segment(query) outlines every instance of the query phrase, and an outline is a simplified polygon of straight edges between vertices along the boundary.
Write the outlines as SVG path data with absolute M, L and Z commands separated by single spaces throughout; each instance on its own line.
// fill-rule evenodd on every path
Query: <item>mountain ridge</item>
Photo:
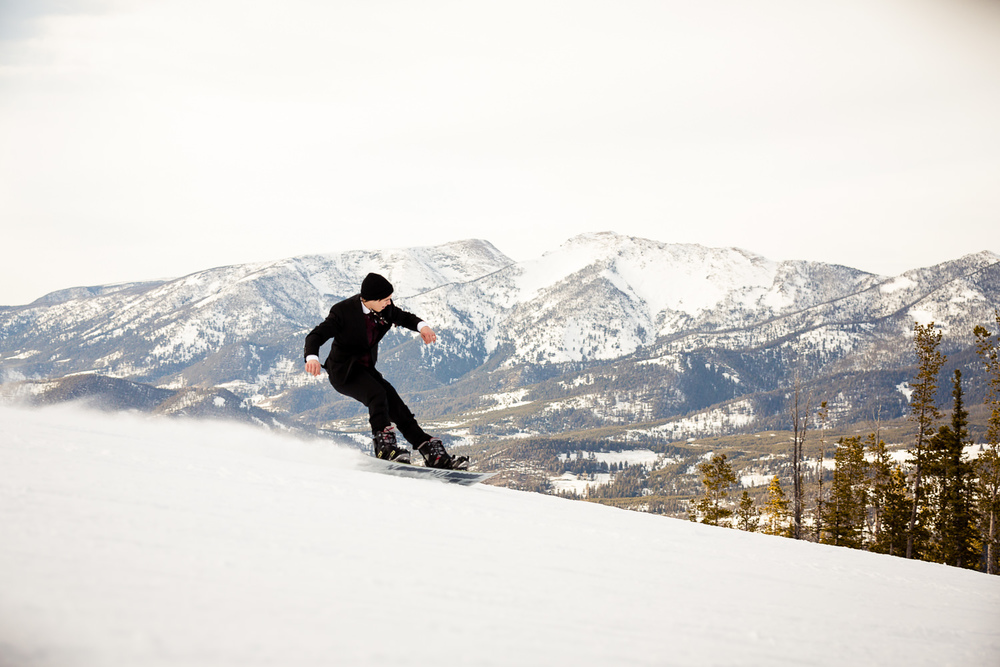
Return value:
M 891 415 L 903 415 L 907 405 L 895 388 L 912 362 L 909 339 L 914 321 L 935 321 L 946 334 L 944 350 L 967 367 L 972 401 L 977 377 L 970 356 L 973 325 L 990 323 L 991 304 L 1000 303 L 1000 256 L 989 251 L 884 277 L 841 265 L 796 260 L 774 261 L 744 249 L 668 243 L 605 232 L 579 235 L 531 260 L 514 262 L 486 240 L 472 239 L 429 247 L 331 253 L 210 269 L 172 280 L 59 290 L 25 306 L 0 308 L 0 380 L 9 383 L 91 372 L 175 390 L 187 387 L 221 387 L 252 404 L 303 423 L 339 429 L 359 417 L 357 406 L 301 372 L 301 340 L 335 301 L 353 294 L 368 270 L 382 272 L 396 285 L 398 304 L 431 322 L 440 335 L 437 345 L 424 347 L 408 332 L 393 331 L 384 341 L 381 368 L 427 417 L 455 424 L 454 436 L 558 432 L 560 421 L 602 423 L 661 421 L 740 400 L 749 401 L 756 419 L 771 418 L 782 409 L 773 397 L 799 379 L 834 397 L 847 385 L 870 384 L 869 394 L 880 391 Z M 494 394 L 524 391 L 518 414 L 502 414 L 490 425 L 473 417 L 476 410 L 494 404 Z M 859 405 L 843 417 L 856 420 L 867 408 L 862 396 L 851 396 Z

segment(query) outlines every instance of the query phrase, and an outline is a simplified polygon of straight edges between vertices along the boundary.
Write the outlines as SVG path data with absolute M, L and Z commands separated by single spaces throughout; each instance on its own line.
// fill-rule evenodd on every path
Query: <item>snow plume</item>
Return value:
M 458 488 L 433 481 L 400 479 L 359 470 L 360 453 L 343 444 L 301 440 L 236 425 L 89 413 L 64 407 L 33 411 L 0 408 L 0 664 L 27 667 L 242 665 L 579 665 L 652 664 L 977 665 L 1000 664 L 1000 579 L 965 570 L 731 530 L 489 486 Z

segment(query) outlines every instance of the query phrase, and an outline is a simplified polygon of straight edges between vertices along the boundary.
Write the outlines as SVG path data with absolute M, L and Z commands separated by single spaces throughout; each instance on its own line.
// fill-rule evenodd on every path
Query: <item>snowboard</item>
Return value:
M 369 456 L 365 460 L 363 468 L 384 474 L 403 477 L 435 479 L 440 481 L 467 486 L 475 484 L 490 478 L 497 474 L 489 472 L 477 472 L 466 470 L 454 470 L 424 467 L 420 465 L 396 463 Z

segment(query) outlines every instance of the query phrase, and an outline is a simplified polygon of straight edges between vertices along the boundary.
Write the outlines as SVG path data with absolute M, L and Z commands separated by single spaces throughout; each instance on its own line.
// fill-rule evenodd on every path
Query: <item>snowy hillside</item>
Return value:
M 357 451 L 228 424 L 92 414 L 63 407 L 34 411 L 0 409 L 0 664 L 21 667 L 292 665 L 778 665 L 1000 665 L 1000 578 L 952 568 L 719 528 L 487 486 L 460 488 L 433 481 L 399 479 L 360 470 Z

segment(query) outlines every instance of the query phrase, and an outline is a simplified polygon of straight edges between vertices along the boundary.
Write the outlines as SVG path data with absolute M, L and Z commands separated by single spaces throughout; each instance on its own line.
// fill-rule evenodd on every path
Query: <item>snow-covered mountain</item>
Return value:
M 173 386 L 233 382 L 266 385 L 267 376 L 301 360 L 301 341 L 290 343 L 320 321 L 334 301 L 355 293 L 365 273 L 375 270 L 388 274 L 400 287 L 398 297 L 426 292 L 456 282 L 465 282 L 507 265 L 511 261 L 486 242 L 468 241 L 438 247 L 299 257 L 275 262 L 216 268 L 166 282 L 65 290 L 42 298 L 31 305 L 0 311 L 4 380 L 47 377 L 83 372 L 94 372 Z
M 877 400 L 887 418 L 905 412 L 906 394 L 898 389 L 910 376 L 912 323 L 934 321 L 945 330 L 944 351 L 966 368 L 971 392 L 976 390 L 977 369 L 971 354 L 973 326 L 990 323 L 1000 296 L 1000 256 L 987 251 L 889 278 L 818 262 L 776 262 L 743 250 L 663 243 L 609 233 L 580 235 L 532 260 L 514 263 L 486 241 L 472 240 L 430 248 L 359 251 L 213 269 L 170 281 L 63 290 L 25 306 L 0 308 L 0 376 L 7 384 L 91 372 L 176 389 L 193 386 L 225 388 L 254 405 L 320 425 L 359 415 L 357 407 L 302 371 L 302 339 L 335 301 L 354 293 L 367 271 L 383 272 L 396 285 L 396 302 L 435 324 L 440 342 L 424 347 L 408 332 L 395 333 L 384 342 L 380 365 L 421 411 L 465 431 L 496 436 L 521 432 L 561 432 L 573 427 L 648 424 L 647 436 L 677 438 L 743 428 L 766 428 L 784 412 L 783 399 L 796 379 L 830 402 L 835 420 L 855 419 Z M 707 409 L 719 418 L 665 423 Z
M 470 285 L 472 291 L 448 302 L 447 307 L 460 314 L 471 303 L 490 302 L 497 321 L 486 321 L 477 328 L 487 331 L 486 349 L 489 354 L 506 344 L 514 348 L 504 363 L 565 363 L 617 359 L 655 345 L 659 341 L 692 331 L 743 327 L 850 295 L 877 283 L 877 276 L 843 267 L 803 262 L 774 262 L 736 248 L 718 249 L 692 245 L 671 244 L 604 233 L 579 236 L 537 259 L 510 266 Z
M 287 666 L 646 665 L 986 666 L 1000 663 L 1000 579 L 963 569 L 710 526 L 487 486 L 457 487 L 430 480 L 401 479 L 362 470 L 356 449 L 228 424 L 151 419 L 135 415 L 99 415 L 65 407 L 33 410 L 0 409 L 0 664 L 21 667 Z

